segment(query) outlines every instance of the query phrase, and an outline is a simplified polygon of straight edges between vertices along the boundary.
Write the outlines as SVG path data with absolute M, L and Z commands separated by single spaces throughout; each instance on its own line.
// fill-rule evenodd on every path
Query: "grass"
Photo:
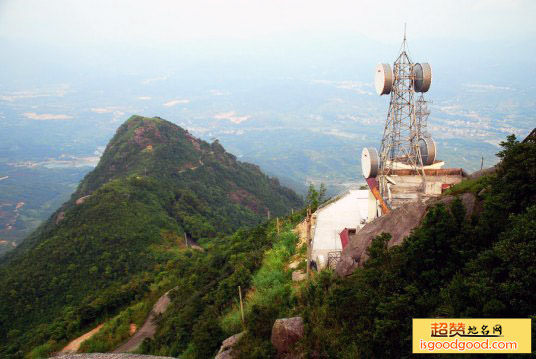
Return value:
M 106 322 L 101 330 L 91 338 L 83 342 L 80 347 L 79 352 L 107 352 L 113 350 L 130 337 L 130 323 L 135 324 L 139 330 L 149 314 L 152 308 L 162 293 L 166 292 L 165 288 L 169 288 L 172 284 L 167 276 L 167 272 L 163 271 L 158 274 L 151 286 L 151 293 L 138 302 L 128 307 L 117 315 Z
M 464 193 L 472 193 L 476 195 L 483 189 L 487 187 L 490 183 L 491 175 L 483 176 L 477 179 L 467 179 L 458 184 L 451 187 L 445 191 L 445 195 L 456 195 Z
M 32 359 L 38 359 L 47 358 L 49 357 L 51 352 L 53 352 L 56 347 L 56 342 L 51 340 L 51 341 L 36 347 L 28 354 L 27 358 Z
M 122 311 L 116 316 L 106 322 L 101 330 L 91 338 L 82 343 L 79 350 L 81 352 L 107 352 L 113 350 L 128 338 L 130 337 L 130 324 L 134 323 L 139 329 L 145 320 L 152 307 L 150 300 L 144 300 L 133 305 Z
M 284 228 L 280 235 L 276 237 L 276 242 L 272 248 L 266 254 L 261 267 L 257 273 L 253 276 L 252 289 L 246 295 L 244 306 L 245 321 L 248 322 L 252 315 L 252 309 L 255 307 L 263 307 L 277 306 L 279 309 L 288 308 L 288 302 L 292 300 L 292 284 L 291 271 L 286 271 L 286 265 L 289 260 L 295 253 L 298 240 L 297 235 L 292 232 L 292 227 L 289 223 Z M 220 324 L 224 332 L 229 336 L 235 334 L 244 330 L 241 319 L 239 304 L 237 300 L 230 311 L 220 319 Z

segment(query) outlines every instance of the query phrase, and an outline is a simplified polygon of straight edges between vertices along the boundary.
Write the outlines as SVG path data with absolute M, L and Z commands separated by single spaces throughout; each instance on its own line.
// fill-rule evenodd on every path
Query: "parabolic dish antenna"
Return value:
M 415 92 L 421 92 L 423 93 L 428 91 L 430 87 L 432 78 L 431 66 L 427 63 L 418 63 L 413 66 L 414 84 L 414 88 Z
M 389 64 L 377 64 L 375 72 L 375 86 L 377 94 L 380 95 L 389 94 L 391 91 L 393 83 L 393 74 L 391 68 Z
M 365 178 L 377 177 L 379 166 L 379 158 L 377 150 L 371 147 L 369 148 L 363 148 L 362 153 L 361 161 L 362 167 L 362 172 Z
M 427 166 L 433 164 L 436 158 L 437 151 L 435 141 L 430 137 L 424 137 L 426 138 L 421 138 L 419 141 L 419 147 L 423 164 L 425 166 Z

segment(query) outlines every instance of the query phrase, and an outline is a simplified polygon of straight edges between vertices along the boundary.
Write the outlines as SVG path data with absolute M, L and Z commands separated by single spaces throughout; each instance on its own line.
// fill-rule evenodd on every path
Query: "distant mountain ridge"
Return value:
M 292 191 L 279 185 L 279 181 L 263 174 L 257 166 L 240 162 L 217 142 L 210 144 L 194 137 L 185 130 L 163 119 L 133 116 L 119 128 L 107 147 L 97 167 L 85 177 L 72 197 L 42 226 L 16 249 L 3 258 L 0 268 L 0 292 L 7 294 L 0 297 L 0 338 L 8 338 L 0 347 L 0 353 L 3 358 L 27 351 L 46 340 L 59 340 L 70 337 L 87 324 L 120 308 L 146 292 L 152 278 L 168 260 L 175 258 L 175 251 L 184 245 L 184 236 L 208 244 L 212 238 L 229 234 L 241 227 L 258 224 L 270 213 L 274 216 L 280 216 L 303 205 L 302 199 Z

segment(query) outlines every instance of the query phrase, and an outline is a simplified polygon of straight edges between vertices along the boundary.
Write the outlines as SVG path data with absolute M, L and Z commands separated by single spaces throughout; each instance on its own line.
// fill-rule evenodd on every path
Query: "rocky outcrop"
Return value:
M 233 353 L 233 348 L 238 342 L 244 334 L 246 332 L 243 332 L 236 334 L 228 338 L 223 341 L 219 351 L 215 358 L 216 359 L 232 359 L 234 358 Z
M 367 249 L 375 237 L 384 233 L 390 233 L 392 238 L 388 244 L 389 247 L 400 244 L 421 222 L 429 208 L 440 203 L 448 205 L 457 197 L 451 196 L 448 196 L 437 199 L 431 200 L 425 203 L 420 201 L 409 203 L 397 208 L 367 224 L 352 238 L 346 248 L 342 251 L 341 258 L 336 268 L 336 272 L 339 276 L 343 277 L 353 273 L 358 266 L 362 266 L 364 262 L 368 259 Z M 475 212 L 479 208 L 477 199 L 472 193 L 465 193 L 459 197 L 466 209 L 466 218 L 470 218 Z
M 278 353 L 278 357 L 291 358 L 294 356 L 289 355 L 292 351 L 294 344 L 303 337 L 304 331 L 304 323 L 302 317 L 294 317 L 292 318 L 287 318 L 277 319 L 274 324 L 272 330 L 271 341 Z
M 488 175 L 494 174 L 497 170 L 497 168 L 496 166 L 492 166 L 494 167 L 486 168 L 472 173 L 467 177 L 470 179 L 477 179 L 483 176 Z
M 80 205 L 84 203 L 90 196 L 91 198 L 91 195 L 88 195 L 81 197 L 77 199 L 75 203 L 76 205 Z
M 65 213 L 66 212 L 62 211 L 57 215 L 55 222 L 56 225 L 60 223 L 65 217 Z
M 300 262 L 299 260 L 294 260 L 296 261 L 291 262 L 288 267 L 291 269 L 295 269 L 299 266 Z
M 428 207 L 430 207 L 436 204 L 441 203 L 446 205 L 450 205 L 456 198 L 460 198 L 464 207 L 466 211 L 465 219 L 471 218 L 474 214 L 479 213 L 481 208 L 481 204 L 478 199 L 474 194 L 470 193 L 464 193 L 458 196 L 446 196 L 438 199 L 431 202 Z
M 342 252 L 341 257 L 336 269 L 336 273 L 340 276 L 344 277 L 350 274 L 368 258 L 367 249 L 375 237 L 383 233 L 390 233 L 392 237 L 389 246 L 396 245 L 402 242 L 404 238 L 408 236 L 413 228 L 419 225 L 426 212 L 428 205 L 418 200 L 417 202 L 409 203 L 397 208 L 367 224 L 359 230 Z
M 305 280 L 307 278 L 307 274 L 302 271 L 303 270 L 292 271 L 292 280 L 297 282 Z

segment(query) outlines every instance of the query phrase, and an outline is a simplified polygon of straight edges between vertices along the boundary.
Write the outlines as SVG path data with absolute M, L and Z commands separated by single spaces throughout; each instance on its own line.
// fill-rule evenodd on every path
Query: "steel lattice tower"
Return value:
M 378 95 L 390 95 L 389 106 L 379 153 L 374 147 L 364 147 L 361 156 L 362 171 L 374 197 L 381 206 L 383 214 L 388 212 L 390 207 L 389 201 L 392 197 L 391 188 L 393 184 L 398 191 L 405 186 L 397 187 L 397 176 L 416 176 L 417 181 L 412 177 L 410 187 L 419 195 L 427 190 L 425 174 L 425 169 L 436 169 L 442 167 L 442 161 L 436 161 L 437 150 L 435 142 L 429 135 L 427 131 L 427 123 L 430 112 L 424 94 L 429 90 L 432 80 L 432 71 L 429 62 L 413 63 L 409 55 L 405 29 L 404 37 L 400 51 L 392 67 L 385 63 L 378 64 L 375 69 L 375 88 Z
M 418 141 L 420 132 L 416 115 L 415 96 L 415 92 L 413 86 L 414 79 L 413 74 L 413 64 L 407 52 L 406 37 L 404 39 L 401 52 L 394 64 L 393 73 L 394 79 L 391 93 L 389 109 L 380 151 L 380 168 L 388 171 L 396 165 L 392 162 L 399 162 L 410 166 L 415 169 L 422 167 L 419 155 Z
M 419 144 L 419 140 L 425 136 L 427 119 L 429 114 L 427 103 L 422 93 L 415 101 L 414 74 L 414 65 L 408 53 L 406 36 L 404 33 L 404 38 L 399 55 L 394 63 L 393 72 L 393 82 L 390 97 L 390 104 L 380 150 L 380 173 L 387 175 L 394 169 L 399 168 L 401 164 L 409 167 L 422 175 L 424 182 L 424 173 Z M 380 178 L 380 192 L 384 195 L 386 185 L 384 176 Z
M 427 123 L 430 112 L 428 105 L 429 101 L 425 100 L 424 96 L 421 92 L 421 94 L 415 103 L 415 112 L 417 124 L 417 131 L 418 131 L 417 135 L 420 140 L 420 138 L 431 137 L 427 130 Z

